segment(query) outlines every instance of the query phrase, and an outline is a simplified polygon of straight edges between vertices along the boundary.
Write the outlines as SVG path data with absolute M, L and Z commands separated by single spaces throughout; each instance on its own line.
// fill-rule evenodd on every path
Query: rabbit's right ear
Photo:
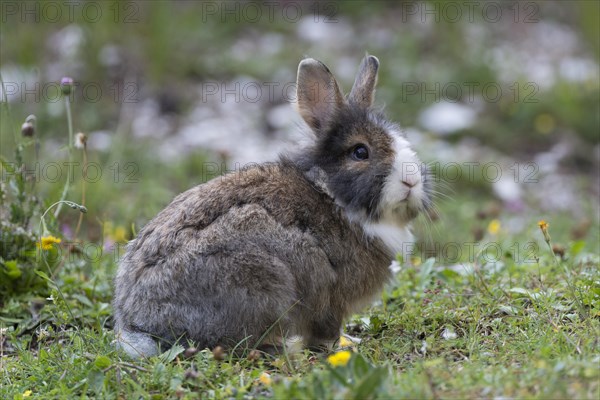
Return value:
M 377 81 L 377 74 L 379 67 L 379 60 L 374 56 L 367 54 L 361 63 L 359 70 L 349 96 L 350 102 L 366 108 L 371 107 L 374 99 L 375 88 Z
M 334 77 L 326 66 L 322 63 L 311 58 L 308 58 L 301 61 L 298 68 L 297 83 L 297 107 L 300 114 L 304 120 L 313 130 L 317 132 L 327 127 L 335 116 L 336 112 L 345 102 L 344 98 Z

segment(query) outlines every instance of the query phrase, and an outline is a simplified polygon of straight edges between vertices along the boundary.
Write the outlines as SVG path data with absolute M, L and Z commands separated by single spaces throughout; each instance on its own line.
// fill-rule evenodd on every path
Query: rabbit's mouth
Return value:
M 378 211 L 370 216 L 369 220 L 373 223 L 379 223 L 388 224 L 400 227 L 403 227 L 407 225 L 418 216 L 422 209 L 421 207 L 416 206 L 414 200 L 409 197 L 392 204 L 382 204 Z
M 406 208 L 405 214 L 405 218 L 409 220 L 411 220 L 415 219 L 418 215 L 420 210 L 409 205 Z
M 417 217 L 419 213 L 419 208 L 414 206 L 411 198 L 408 196 L 402 200 L 394 206 L 391 210 L 390 216 L 395 220 L 402 223 L 406 223 L 409 222 Z
M 419 191 L 410 191 L 405 194 L 403 198 L 390 201 L 386 201 L 385 197 L 375 211 L 375 213 L 371 214 L 371 218 L 373 221 L 382 222 L 387 221 L 402 226 L 408 223 L 417 217 L 424 209 L 424 205 Z

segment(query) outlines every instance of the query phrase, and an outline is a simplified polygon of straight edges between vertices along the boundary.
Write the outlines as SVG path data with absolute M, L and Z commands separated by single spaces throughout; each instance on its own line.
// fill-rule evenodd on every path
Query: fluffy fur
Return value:
M 137 238 L 129 244 L 116 275 L 114 304 L 117 341 L 120 347 L 133 357 L 157 354 L 159 343 L 165 348 L 178 341 L 194 341 L 197 347 L 232 346 L 242 342 L 244 347 L 279 346 L 288 338 L 300 336 L 306 346 L 319 346 L 339 338 L 343 319 L 376 296 L 390 277 L 389 265 L 392 258 L 410 239 L 409 222 L 429 203 L 422 171 L 409 173 L 404 166 L 407 162 L 419 166 L 419 160 L 393 124 L 371 109 L 379 62 L 374 56 L 368 56 L 363 60 L 349 98 L 343 96 L 335 79 L 325 65 L 313 59 L 302 60 L 298 70 L 298 110 L 315 135 L 314 143 L 276 162 L 255 166 L 220 177 L 182 193 L 141 230 Z M 356 146 L 367 147 L 368 160 L 356 159 Z

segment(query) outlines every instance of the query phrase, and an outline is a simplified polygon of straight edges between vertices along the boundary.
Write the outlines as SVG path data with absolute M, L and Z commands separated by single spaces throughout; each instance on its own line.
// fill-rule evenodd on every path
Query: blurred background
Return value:
M 58 85 L 64 76 L 75 80 L 70 99 L 75 132 L 87 135 L 86 149 L 73 149 L 74 179 L 67 198 L 81 203 L 84 180 L 87 212 L 81 231 L 87 240 L 127 240 L 177 194 L 223 172 L 254 162 L 274 160 L 279 152 L 295 147 L 302 138 L 301 121 L 291 106 L 298 61 L 307 56 L 321 60 L 333 71 L 345 92 L 349 92 L 359 63 L 366 52 L 378 56 L 381 66 L 376 100 L 391 120 L 398 121 L 422 159 L 430 165 L 438 185 L 437 213 L 419 218 L 416 229 L 424 256 L 435 255 L 454 263 L 465 256 L 440 252 L 440 243 L 480 241 L 503 235 L 509 241 L 518 238 L 540 238 L 536 222 L 542 218 L 553 224 L 553 237 L 560 243 L 586 238 L 589 249 L 598 249 L 600 143 L 599 3 L 595 1 L 429 1 L 265 2 L 127 1 L 33 2 L 5 1 L 1 2 L 0 71 L 3 80 L 2 99 L 8 99 L 8 107 L 2 107 L 0 153 L 4 160 L 13 161 L 16 146 L 27 142 L 22 155 L 39 199 L 47 205 L 59 199 L 67 173 L 68 133 L 65 100 Z M 58 227 L 68 239 L 79 216 L 65 211 Z M 34 136 L 24 138 L 20 128 L 29 114 L 36 115 Z

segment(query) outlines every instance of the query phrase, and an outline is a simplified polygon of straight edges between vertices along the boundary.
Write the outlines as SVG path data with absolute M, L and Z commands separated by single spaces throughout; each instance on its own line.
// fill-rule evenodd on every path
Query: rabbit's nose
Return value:
M 419 176 L 416 174 L 407 174 L 403 176 L 401 181 L 403 185 L 410 189 L 414 187 L 419 184 L 420 180 Z
M 399 175 L 400 181 L 406 188 L 410 189 L 418 185 L 421 179 L 420 175 L 421 173 L 419 166 L 414 162 L 403 162 L 402 165 L 401 170 Z

